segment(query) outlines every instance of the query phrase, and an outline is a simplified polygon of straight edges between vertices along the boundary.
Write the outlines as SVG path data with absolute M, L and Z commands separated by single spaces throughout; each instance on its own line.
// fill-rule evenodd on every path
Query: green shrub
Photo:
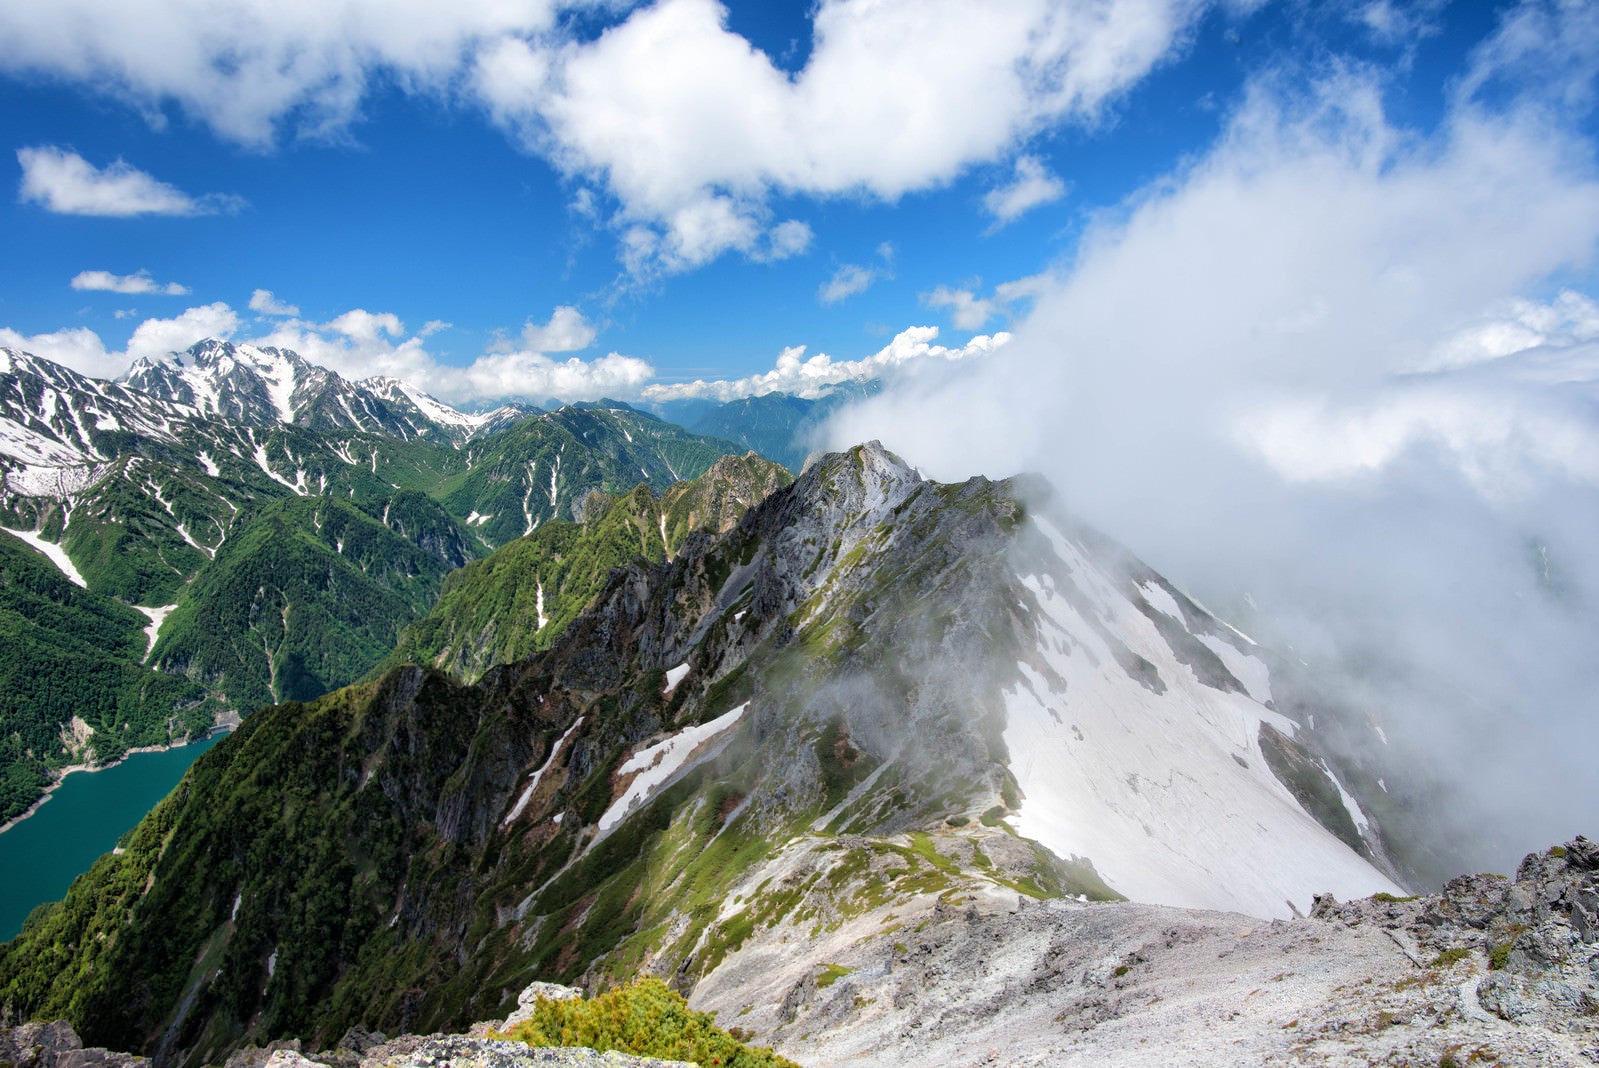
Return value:
M 685 999 L 656 978 L 645 978 L 590 999 L 551 1000 L 540 997 L 531 1017 L 503 1036 L 536 1047 L 586 1047 L 601 1051 L 615 1051 L 641 1056 L 694 1062 L 707 1068 L 800 1068 L 766 1048 L 748 1046 L 714 1024 L 712 1015 L 691 1010 Z
M 1437 968 L 1449 966 L 1470 956 L 1471 950 L 1465 947 L 1453 947 L 1439 953 L 1431 962 L 1430 967 Z

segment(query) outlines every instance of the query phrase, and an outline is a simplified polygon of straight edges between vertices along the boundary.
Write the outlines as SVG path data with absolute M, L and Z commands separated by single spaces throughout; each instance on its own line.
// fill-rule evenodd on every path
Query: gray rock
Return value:
M 614 1052 L 598 1052 L 590 1049 L 557 1047 L 535 1048 L 522 1043 L 454 1035 L 439 1035 L 419 1039 L 408 1051 L 394 1055 L 393 1043 L 375 1049 L 362 1063 L 364 1068 L 531 1068 L 535 1066 L 553 1066 L 557 1068 L 687 1068 L 687 1063 L 640 1057 Z M 281 1068 L 304 1068 L 299 1065 L 284 1064 Z
M 83 1048 L 81 1040 L 68 1022 L 59 1020 L 24 1024 L 16 1027 L 0 1029 L 0 1064 L 17 1068 L 141 1068 L 149 1063 L 146 1058 L 99 1048 Z

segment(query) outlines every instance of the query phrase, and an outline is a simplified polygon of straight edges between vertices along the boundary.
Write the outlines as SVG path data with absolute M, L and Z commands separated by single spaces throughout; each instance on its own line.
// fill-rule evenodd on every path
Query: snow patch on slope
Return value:
M 133 606 L 150 620 L 150 624 L 145 628 L 148 641 L 144 662 L 148 662 L 152 653 L 162 627 L 166 619 L 177 606 L 176 604 L 158 607 Z
M 633 776 L 623 793 L 607 809 L 598 822 L 598 835 L 604 836 L 633 809 L 642 806 L 657 789 L 664 786 L 674 775 L 713 753 L 712 744 L 727 734 L 737 723 L 748 706 L 747 702 L 706 723 L 684 728 L 663 740 L 637 752 L 617 770 L 620 777 Z
M 689 665 L 685 662 L 667 670 L 665 676 L 664 694 L 670 694 L 689 672 Z
M 1007 723 L 1003 736 L 1024 800 L 1015 820 L 1017 830 L 1064 857 L 1087 857 L 1110 887 L 1137 901 L 1288 917 L 1288 900 L 1307 906 L 1312 894 L 1330 890 L 1342 898 L 1403 891 L 1319 824 L 1272 774 L 1257 746 L 1262 722 L 1291 735 L 1293 724 L 1252 697 L 1207 687 L 1180 661 L 1155 627 L 1066 536 L 1042 518 L 1034 520 L 1059 557 L 1021 578 L 1038 602 L 1039 650 L 1017 666 L 1018 684 L 1003 694 Z M 1107 634 L 1153 665 L 1165 688 L 1141 686 L 1112 655 Z M 1060 592 L 1073 583 L 1098 618 L 1091 622 Z
M 46 540 L 37 532 L 0 527 L 21 540 L 45 556 L 71 581 L 78 586 L 87 588 L 86 582 L 65 551 L 60 545 Z
M 557 759 L 571 735 L 582 725 L 584 717 L 580 716 L 573 724 L 556 742 L 552 748 L 546 762 L 531 775 L 529 783 L 510 812 L 502 821 L 501 826 L 506 826 L 518 818 L 526 808 L 544 775 Z

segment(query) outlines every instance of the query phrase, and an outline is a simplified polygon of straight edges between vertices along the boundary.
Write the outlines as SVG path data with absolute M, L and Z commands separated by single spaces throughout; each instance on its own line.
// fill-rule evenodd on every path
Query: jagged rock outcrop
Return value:
M 145 1058 L 99 1048 L 86 1048 L 70 1024 L 62 1020 L 27 1023 L 15 1027 L 0 1028 L 0 1064 L 10 1068 L 144 1068 L 150 1062 Z
M 1345 904 L 1323 899 L 1314 917 L 1350 925 L 1369 924 L 1390 932 L 1400 944 L 1415 947 L 1414 958 L 1436 963 L 1471 958 L 1486 967 L 1472 983 L 1472 997 L 1480 1007 L 1509 1022 L 1578 1036 L 1599 1064 L 1599 931 L 1593 920 L 1599 909 L 1599 845 L 1581 836 L 1568 844 L 1525 857 L 1513 880 L 1494 875 L 1467 875 L 1448 881 L 1438 895 L 1402 900 L 1366 900 Z

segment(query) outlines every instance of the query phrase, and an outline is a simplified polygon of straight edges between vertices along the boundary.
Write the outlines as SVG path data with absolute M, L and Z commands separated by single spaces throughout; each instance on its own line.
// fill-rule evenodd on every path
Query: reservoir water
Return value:
M 220 739 L 219 734 L 203 741 L 162 751 L 132 754 L 121 763 L 98 772 L 69 774 L 44 804 L 28 817 L 0 835 L 0 943 L 15 937 L 29 912 L 37 905 L 62 898 L 75 877 L 85 871 L 176 785 L 191 763 Z

